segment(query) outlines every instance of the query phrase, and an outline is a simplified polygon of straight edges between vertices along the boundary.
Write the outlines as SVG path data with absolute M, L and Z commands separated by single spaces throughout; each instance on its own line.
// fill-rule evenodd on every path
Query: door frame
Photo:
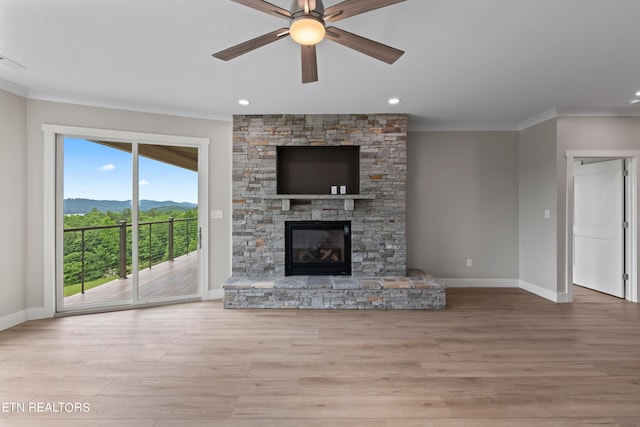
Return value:
M 60 136 L 70 136 L 89 139 L 99 138 L 120 141 L 135 142 L 139 144 L 160 144 L 197 146 L 199 155 L 198 162 L 199 167 L 198 176 L 198 213 L 200 226 L 202 230 L 201 234 L 199 264 L 199 299 L 207 300 L 209 296 L 208 281 L 208 273 L 209 223 L 208 219 L 209 171 L 208 163 L 209 155 L 208 151 L 210 142 L 210 138 L 181 136 L 69 126 L 50 124 L 43 124 L 42 129 L 44 136 L 44 163 L 43 167 L 44 185 L 44 202 L 43 207 L 44 223 L 43 274 L 44 272 L 43 288 L 45 313 L 52 317 L 57 314 L 57 295 L 56 288 L 58 280 L 58 263 L 57 256 L 58 252 L 56 235 L 58 226 L 57 203 L 57 141 Z M 138 305 L 134 297 L 132 305 L 124 305 L 125 308 L 148 306 L 155 303 L 143 302 Z M 103 311 L 102 307 L 96 311 Z M 88 310 L 81 313 L 91 312 Z
M 565 239 L 565 277 L 564 290 L 567 302 L 573 302 L 573 256 L 574 252 L 573 241 L 574 209 L 574 187 L 573 183 L 574 171 L 574 162 L 579 159 L 590 158 L 624 159 L 628 175 L 625 180 L 625 214 L 630 226 L 626 229 L 625 238 L 625 268 L 629 278 L 625 287 L 625 300 L 638 303 L 638 230 L 637 214 L 638 210 L 638 160 L 640 156 L 640 151 L 610 150 L 585 150 L 583 151 L 567 151 L 565 155 L 566 167 L 565 186 L 565 228 L 566 232 Z
M 627 230 L 622 226 L 628 219 L 626 196 L 627 182 L 627 160 L 606 158 L 607 159 L 576 158 L 574 162 L 574 242 L 573 278 L 575 284 L 623 299 L 627 297 L 628 280 L 624 278 L 628 264 L 626 258 Z M 593 252 L 578 261 L 577 250 L 588 248 L 602 250 L 597 257 Z M 600 213 L 607 216 L 590 216 L 589 213 L 599 209 L 606 209 Z M 594 199 L 592 190 L 601 191 L 604 198 Z M 585 214 L 592 220 L 598 220 L 597 224 L 584 222 Z M 579 196 L 577 193 L 577 185 L 580 181 L 582 190 Z M 578 224 L 578 217 L 584 219 Z M 583 205 L 579 210 L 578 205 Z M 576 277 L 578 272 L 581 277 Z

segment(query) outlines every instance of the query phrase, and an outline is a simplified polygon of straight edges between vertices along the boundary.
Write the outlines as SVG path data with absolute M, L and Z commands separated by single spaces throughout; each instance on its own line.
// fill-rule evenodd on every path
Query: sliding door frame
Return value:
M 132 155 L 134 159 L 134 167 L 132 185 L 134 190 L 133 199 L 137 200 L 138 187 L 134 184 L 137 173 L 137 147 L 141 144 L 153 144 L 198 147 L 198 212 L 200 232 L 198 299 L 207 300 L 209 295 L 208 282 L 208 250 L 209 244 L 208 213 L 209 199 L 208 180 L 209 138 L 204 138 L 111 130 L 103 129 L 44 124 L 42 128 L 44 135 L 44 246 L 43 251 L 44 289 L 44 311 L 50 316 L 58 315 L 57 286 L 62 275 L 60 268 L 58 257 L 62 240 L 57 238 L 62 220 L 60 213 L 62 209 L 58 200 L 59 181 L 57 140 L 63 137 L 74 137 L 88 139 L 102 139 L 132 143 Z M 132 292 L 132 304 L 125 303 L 109 304 L 100 307 L 95 311 L 103 311 L 110 308 L 130 308 L 165 302 L 180 301 L 185 299 L 172 298 L 165 301 L 138 301 L 137 292 Z M 90 312 L 90 308 L 81 312 Z M 135 241 L 134 248 L 138 245 Z M 63 313 L 69 312 L 63 309 Z

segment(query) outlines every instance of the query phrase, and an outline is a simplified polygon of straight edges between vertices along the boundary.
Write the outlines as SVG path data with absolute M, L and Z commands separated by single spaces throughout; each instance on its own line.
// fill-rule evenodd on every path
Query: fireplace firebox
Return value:
M 351 223 L 347 221 L 286 221 L 285 226 L 285 272 L 286 276 L 297 275 L 351 275 Z

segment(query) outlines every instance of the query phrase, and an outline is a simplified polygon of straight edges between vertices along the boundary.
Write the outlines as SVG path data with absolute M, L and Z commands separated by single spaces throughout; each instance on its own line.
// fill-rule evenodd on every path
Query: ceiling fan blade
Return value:
M 326 21 L 333 22 L 384 7 L 397 3 L 402 2 L 407 0 L 346 0 L 342 2 L 326 9 L 324 15 Z
M 326 27 L 326 38 L 347 47 L 387 63 L 392 64 L 404 54 L 404 51 L 400 50 L 394 48 L 334 27 Z
M 278 16 L 287 19 L 291 18 L 291 13 L 287 10 L 277 6 L 261 0 L 230 0 L 236 3 L 241 4 L 246 6 L 266 13 L 272 15 Z
M 318 81 L 317 61 L 316 50 L 316 45 L 301 45 L 302 69 L 302 83 L 309 83 Z
M 261 47 L 284 38 L 289 35 L 289 28 L 282 28 L 272 32 L 261 36 L 213 54 L 212 56 L 225 61 L 228 61 L 242 55 Z

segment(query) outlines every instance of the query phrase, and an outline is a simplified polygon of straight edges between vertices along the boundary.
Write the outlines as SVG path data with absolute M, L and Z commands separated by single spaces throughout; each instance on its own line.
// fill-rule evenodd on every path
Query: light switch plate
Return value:
M 212 210 L 211 213 L 211 219 L 222 219 L 224 218 L 224 214 L 222 210 Z

